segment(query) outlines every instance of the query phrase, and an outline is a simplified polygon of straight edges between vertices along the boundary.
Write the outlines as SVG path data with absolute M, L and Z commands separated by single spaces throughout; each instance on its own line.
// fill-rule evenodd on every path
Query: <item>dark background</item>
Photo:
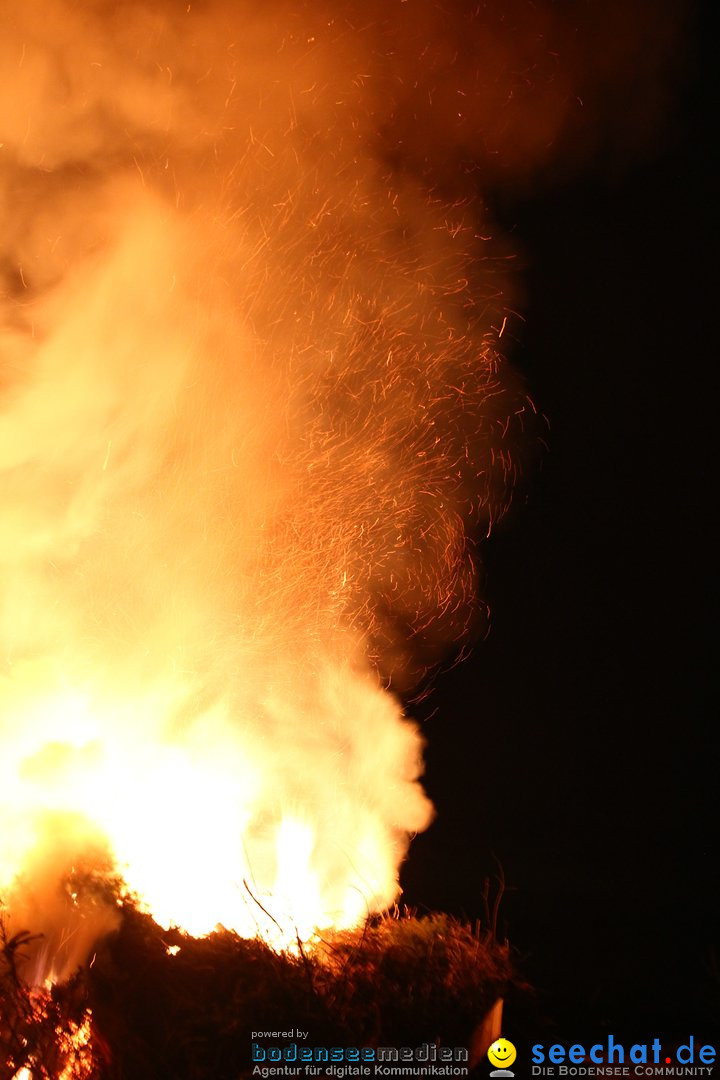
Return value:
M 707 9 L 699 9 L 670 113 L 643 154 L 615 169 L 584 167 L 565 179 L 492 202 L 493 213 L 523 250 L 526 323 L 513 359 L 550 424 L 549 451 L 484 552 L 492 627 L 468 661 L 435 678 L 432 694 L 410 708 L 428 738 L 426 786 L 439 811 L 436 823 L 413 843 L 404 872 L 404 901 L 420 909 L 441 909 L 475 918 L 484 916 L 483 882 L 505 876 L 497 933 L 510 941 L 521 973 L 534 989 L 508 1002 L 503 1033 L 579 1039 L 609 1031 L 635 1040 L 709 1036 L 720 1030 L 716 827 L 719 804 L 711 621 L 717 552 L 711 525 L 715 510 L 716 359 L 712 219 L 718 179 L 711 167 L 715 90 Z

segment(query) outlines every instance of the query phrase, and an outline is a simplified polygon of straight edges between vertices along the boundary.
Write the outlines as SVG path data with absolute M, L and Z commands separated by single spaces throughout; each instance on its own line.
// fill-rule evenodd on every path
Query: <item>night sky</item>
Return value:
M 587 164 L 567 176 L 490 202 L 494 213 L 522 250 L 526 324 L 512 357 L 550 424 L 549 451 L 522 490 L 513 510 L 483 549 L 492 629 L 468 661 L 437 677 L 430 697 L 410 707 L 428 738 L 426 785 L 440 812 L 432 829 L 414 842 L 404 872 L 405 902 L 482 918 L 483 880 L 505 873 L 499 924 L 534 991 L 508 1003 L 504 1034 L 541 1032 L 569 1040 L 610 1031 L 635 1038 L 713 1035 L 720 1011 L 716 833 L 718 802 L 716 717 L 711 621 L 715 580 L 714 511 L 716 418 L 713 262 L 710 223 L 717 182 L 710 167 L 713 57 L 702 55 L 709 33 L 702 10 L 683 47 L 687 57 L 668 114 L 643 151 L 620 162 Z

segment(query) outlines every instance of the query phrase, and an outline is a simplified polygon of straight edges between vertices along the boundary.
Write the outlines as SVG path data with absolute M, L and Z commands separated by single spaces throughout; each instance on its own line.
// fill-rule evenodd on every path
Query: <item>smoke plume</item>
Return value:
M 555 13 L 517 3 L 492 11 L 429 3 L 127 3 L 30 0 L 4 5 L 0 50 L 1 238 L 0 517 L 0 887 L 14 926 L 44 931 L 52 946 L 38 968 L 58 976 L 70 970 L 114 915 L 68 886 L 74 875 L 116 868 L 158 919 L 202 934 L 220 922 L 246 933 L 267 930 L 257 898 L 292 935 L 325 924 L 348 925 L 392 902 L 408 837 L 429 824 L 432 810 L 420 786 L 422 738 L 381 683 L 406 688 L 474 623 L 476 563 L 472 541 L 508 508 L 523 427 L 534 411 L 501 357 L 512 302 L 505 262 L 474 189 L 540 168 L 574 115 L 572 76 L 549 47 L 569 31 Z

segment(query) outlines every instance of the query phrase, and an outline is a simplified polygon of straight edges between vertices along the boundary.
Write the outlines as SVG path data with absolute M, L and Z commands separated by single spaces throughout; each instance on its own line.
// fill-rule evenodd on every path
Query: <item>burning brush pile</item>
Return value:
M 516 441 L 534 409 L 505 369 L 500 349 L 512 319 L 502 260 L 460 166 L 488 140 L 532 148 L 539 135 L 507 95 L 508 45 L 497 24 L 427 4 L 246 4 L 32 0 L 4 4 L 0 62 L 0 275 L 0 891 L 3 919 L 0 1031 L 10 1076 L 85 1076 L 89 1009 L 101 1034 L 124 1014 L 121 951 L 142 939 L 158 989 L 213 966 L 233 995 L 259 964 L 276 995 L 310 984 L 312 1008 L 325 1009 L 321 942 L 392 906 L 410 836 L 429 825 L 434 810 L 420 786 L 422 738 L 397 701 L 477 620 L 474 542 L 507 508 L 516 468 Z M 137 1061 L 112 1076 L 181 1075 L 180 1067 L 156 1072 Z M 546 91 L 546 139 L 564 90 Z M 522 31 L 523 50 L 543 36 L 534 24 Z M 386 940 L 384 923 L 354 940 Z M 425 929 L 394 929 L 406 943 Z
M 80 968 L 69 980 L 42 988 L 27 986 L 17 973 L 16 955 L 25 945 L 24 940 L 0 942 L 0 1077 L 76 1080 L 153 1080 L 158 1077 L 239 1078 L 253 1075 L 250 1059 L 251 1034 L 276 1029 L 279 1017 L 293 1017 L 294 1025 L 325 1045 L 414 1045 L 426 1040 L 470 1047 L 483 1034 L 477 1023 L 508 986 L 510 975 L 506 954 L 482 935 L 446 917 L 377 919 L 360 931 L 330 932 L 308 949 L 277 951 L 258 938 L 243 938 L 222 929 L 204 938 L 193 938 L 176 929 L 164 933 L 150 917 L 125 904 L 120 931 L 106 939 L 94 955 L 92 966 Z

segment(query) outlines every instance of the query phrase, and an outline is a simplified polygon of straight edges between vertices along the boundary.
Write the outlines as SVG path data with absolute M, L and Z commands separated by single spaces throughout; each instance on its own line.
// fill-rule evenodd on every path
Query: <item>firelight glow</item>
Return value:
M 219 924 L 282 945 L 326 926 L 349 927 L 393 902 L 410 836 L 428 826 L 433 810 L 420 785 L 422 738 L 385 685 L 409 686 L 448 639 L 460 639 L 472 621 L 475 569 L 468 529 L 489 527 L 505 507 L 514 472 L 512 420 L 531 408 L 505 374 L 498 347 L 507 312 L 502 275 L 494 264 L 474 292 L 467 287 L 482 247 L 472 210 L 428 194 L 419 180 L 393 175 L 374 140 L 383 82 L 370 102 L 374 39 L 345 33 L 328 8 L 290 20 L 280 4 L 261 22 L 241 5 L 84 5 L 30 1 L 14 12 L 0 55 L 1 204 L 4 212 L 0 403 L 0 894 L 13 926 L 46 934 L 34 976 L 60 978 L 81 961 L 117 912 L 71 882 L 117 873 L 157 921 L 201 936 Z

